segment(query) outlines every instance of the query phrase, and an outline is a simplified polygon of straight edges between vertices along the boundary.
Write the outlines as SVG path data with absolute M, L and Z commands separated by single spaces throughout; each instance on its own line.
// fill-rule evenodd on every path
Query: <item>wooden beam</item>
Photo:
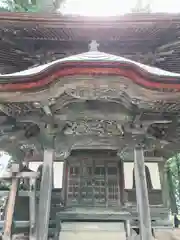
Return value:
M 127 23 L 136 25 L 135 27 L 141 24 L 151 28 L 153 23 L 155 24 L 159 23 L 166 28 L 170 27 L 170 23 L 179 23 L 180 18 L 180 14 L 161 14 L 157 13 L 145 14 L 126 14 L 122 16 L 109 17 L 107 18 L 103 17 L 99 18 L 99 17 L 69 16 L 64 16 L 60 14 L 45 13 L 41 14 L 33 13 L 9 13 L 2 13 L 0 17 L 0 21 L 7 26 L 8 22 L 12 27 L 12 23 L 23 26 L 24 28 L 23 23 L 28 24 L 28 23 L 40 24 L 44 25 L 49 24 L 49 26 L 55 27 L 60 26 L 58 27 L 66 26 L 67 29 L 71 23 L 75 28 L 80 26 L 84 29 L 84 26 L 90 27 L 89 26 L 97 28 L 97 23 L 101 27 L 108 27 L 112 25 L 117 27 L 118 25 L 125 28 L 127 27 Z
M 144 157 L 145 161 L 145 162 L 154 163 L 165 162 L 165 159 L 162 157 Z M 40 159 L 42 159 L 42 155 L 39 151 L 39 154 L 37 154 L 27 159 L 29 163 L 30 162 L 42 162 L 44 161 Z M 125 162 L 132 162 L 134 161 L 133 158 L 126 158 L 122 160 Z M 64 162 L 64 160 L 59 158 L 55 156 L 54 161 L 55 162 Z M 85 146 L 81 149 L 81 148 L 77 150 L 89 149 L 87 148 L 92 149 L 87 146 L 89 145 Z M 106 147 L 108 146 L 104 146 L 104 150 L 108 149 Z M 101 147 L 99 146 L 97 147 L 95 148 L 98 149 Z M 115 150 L 117 150 L 116 147 Z M 113 151 L 113 148 L 112 149 Z M 87 155 L 88 157 L 88 154 Z
M 175 47 L 179 46 L 180 44 L 180 40 L 172 42 L 171 42 L 167 44 L 161 46 L 156 49 L 156 51 L 158 51 L 159 52 L 164 50 L 168 48 Z
M 38 177 L 39 173 L 33 172 L 19 172 L 21 173 L 17 173 L 16 176 L 17 179 L 24 178 L 34 178 Z M 1 176 L 0 175 L 0 179 L 6 179 L 13 178 L 13 174 L 11 173 L 7 173 L 5 174 Z

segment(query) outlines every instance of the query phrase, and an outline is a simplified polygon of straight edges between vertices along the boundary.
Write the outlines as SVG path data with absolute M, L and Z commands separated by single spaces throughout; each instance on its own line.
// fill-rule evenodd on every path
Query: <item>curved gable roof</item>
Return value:
M 101 52 L 97 51 L 91 51 L 76 55 L 75 55 L 57 60 L 46 64 L 23 71 L 10 74 L 0 75 L 0 91 L 15 91 L 32 90 L 36 88 L 42 88 L 46 87 L 56 81 L 61 81 L 61 79 L 67 76 L 71 76 L 84 75 L 82 76 L 95 75 L 116 76 L 125 77 L 129 79 L 136 84 L 141 85 L 141 87 L 159 90 L 163 89 L 180 91 L 180 74 L 166 71 L 153 67 L 148 66 L 128 59 L 122 57 Z
M 50 67 L 56 64 L 60 65 L 64 63 L 77 62 L 92 62 L 96 63 L 104 61 L 111 63 L 112 62 L 126 63 L 130 66 L 135 66 L 140 69 L 146 71 L 147 73 L 159 76 L 166 77 L 179 77 L 180 79 L 180 74 L 163 70 L 155 67 L 153 67 L 136 62 L 123 57 L 118 56 L 102 52 L 96 51 L 90 51 L 88 52 L 79 54 L 60 59 L 53 61 L 49 63 L 45 64 L 35 67 L 30 68 L 30 69 L 10 74 L 8 74 L 0 75 L 0 80 L 2 77 L 25 76 L 30 76 L 35 74 L 39 74 L 40 72 L 45 71 Z

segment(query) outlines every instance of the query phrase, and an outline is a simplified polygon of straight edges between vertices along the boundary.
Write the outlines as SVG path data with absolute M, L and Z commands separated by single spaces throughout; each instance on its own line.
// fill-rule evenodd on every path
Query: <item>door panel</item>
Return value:
M 86 161 L 80 160 L 78 162 L 74 162 L 68 161 L 67 178 L 67 205 L 92 206 L 107 206 L 120 205 L 119 181 L 118 166 L 117 162 L 113 162 L 93 160 L 88 160 L 84 160 Z

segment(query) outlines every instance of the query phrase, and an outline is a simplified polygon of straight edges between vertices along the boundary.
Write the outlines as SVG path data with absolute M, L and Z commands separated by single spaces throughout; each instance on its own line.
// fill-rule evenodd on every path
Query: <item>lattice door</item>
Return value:
M 81 160 L 78 162 L 69 162 L 68 170 L 67 185 L 67 205 L 94 206 L 102 206 L 119 205 L 120 201 L 119 190 L 119 181 L 118 166 L 117 162 L 109 162 L 101 160 L 97 161 L 97 160 Z

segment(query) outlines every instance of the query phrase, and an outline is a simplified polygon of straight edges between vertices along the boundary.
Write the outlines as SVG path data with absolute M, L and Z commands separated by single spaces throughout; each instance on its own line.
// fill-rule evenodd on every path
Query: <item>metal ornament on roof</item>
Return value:
M 89 51 L 99 51 L 98 48 L 100 44 L 99 43 L 98 44 L 96 40 L 92 40 L 90 44 L 89 45 Z

